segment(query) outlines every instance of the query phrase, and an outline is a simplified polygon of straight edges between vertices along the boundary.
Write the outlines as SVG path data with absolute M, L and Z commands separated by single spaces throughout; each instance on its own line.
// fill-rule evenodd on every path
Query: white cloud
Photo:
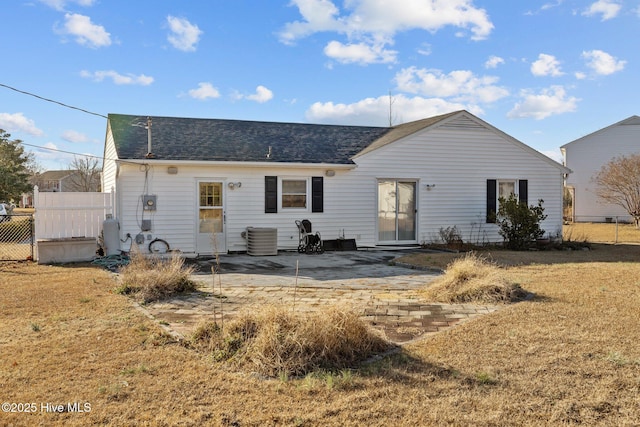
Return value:
M 459 70 L 444 74 L 440 70 L 420 69 L 413 67 L 409 67 L 398 72 L 395 77 L 398 89 L 408 93 L 439 97 L 450 97 L 457 102 L 479 102 L 490 103 L 498 100 L 508 95 L 508 91 L 496 85 L 498 78 L 493 76 L 476 77 L 471 70 Z
M 396 0 L 354 0 L 345 2 L 345 7 L 351 10 L 343 16 L 339 16 L 340 10 L 330 0 L 292 0 L 292 4 L 297 6 L 304 20 L 286 24 L 281 36 L 282 41 L 292 41 L 316 32 L 327 31 L 335 31 L 347 34 L 360 33 L 392 35 L 400 31 L 419 29 L 434 32 L 449 25 L 465 29 L 471 28 L 472 39 L 484 39 L 489 35 L 493 28 L 485 10 L 474 7 L 471 0 L 432 0 L 426 6 L 424 0 L 404 0 L 400 8 Z
M 594 50 L 590 51 L 583 51 L 582 56 L 587 62 L 587 66 L 593 70 L 596 74 L 603 75 L 609 75 L 624 69 L 626 61 L 620 60 L 605 52 L 600 50 Z
M 575 72 L 574 75 L 577 80 L 583 80 L 587 77 L 585 73 L 581 72 Z
M 544 54 L 539 54 L 538 59 L 531 64 L 531 71 L 534 76 L 551 76 L 556 77 L 560 76 L 564 74 L 561 70 L 560 66 L 560 62 L 552 55 Z
M 422 43 L 421 47 L 417 49 L 417 51 L 420 55 L 427 56 L 431 55 L 432 51 L 432 46 L 428 43 Z
M 598 14 L 602 15 L 601 21 L 609 20 L 616 17 L 621 10 L 622 6 L 615 1 L 611 0 L 599 0 L 590 5 L 582 14 L 585 16 L 594 16 Z
M 45 133 L 35 126 L 35 122 L 31 119 L 26 118 L 22 113 L 0 113 L 0 128 L 1 128 L 8 132 L 23 132 L 35 136 L 41 136 Z
M 533 118 L 537 120 L 541 120 L 550 116 L 575 111 L 577 107 L 578 98 L 572 97 L 567 97 L 565 89 L 561 86 L 552 86 L 543 90 L 537 94 L 529 90 L 523 90 L 520 95 L 524 100 L 517 103 L 512 110 L 508 112 L 507 117 L 512 118 Z
M 76 143 L 82 143 L 87 142 L 90 140 L 89 139 L 85 134 L 78 132 L 74 130 L 68 130 L 64 132 L 63 133 L 61 137 L 65 140 L 69 142 Z
M 530 10 L 524 13 L 529 16 L 540 14 L 539 13 L 541 12 L 552 9 L 556 7 L 559 7 L 565 1 L 563 0 L 556 0 L 555 2 L 551 2 L 543 4 L 538 10 Z
M 88 16 L 77 14 L 65 13 L 65 22 L 62 30 L 59 30 L 60 33 L 74 36 L 77 43 L 92 48 L 97 48 L 111 45 L 110 33 L 107 32 L 103 26 L 94 24 Z
M 286 44 L 292 44 L 297 40 L 318 32 L 333 32 L 345 35 L 350 42 L 342 45 L 341 53 L 347 57 L 358 56 L 361 60 L 344 62 L 362 62 L 365 57 L 361 51 L 359 57 L 356 52 L 347 55 L 343 48 L 349 46 L 357 47 L 359 51 L 365 50 L 365 45 L 369 46 L 369 51 L 385 52 L 385 55 L 371 55 L 375 62 L 387 62 L 390 54 L 395 58 L 395 53 L 384 49 L 385 44 L 393 44 L 393 36 L 399 32 L 414 30 L 424 30 L 433 33 L 447 26 L 452 26 L 471 32 L 470 38 L 474 40 L 486 39 L 494 27 L 485 10 L 474 7 L 472 0 L 430 0 L 426 6 L 424 0 L 404 0 L 401 7 L 393 0 L 355 0 L 345 1 L 342 12 L 331 0 L 292 0 L 291 5 L 296 6 L 303 20 L 287 23 L 279 34 L 280 41 Z M 334 52 L 338 45 L 333 45 L 329 52 Z
M 306 112 L 306 118 L 310 121 L 316 123 L 326 123 L 369 126 L 389 126 L 390 102 L 389 96 L 381 96 L 377 98 L 367 98 L 350 104 L 327 102 L 315 102 Z M 402 123 L 421 119 L 454 111 L 465 109 L 475 114 L 482 114 L 483 110 L 476 106 L 459 103 L 449 102 L 445 100 L 436 98 L 425 98 L 417 96 L 411 98 L 401 95 L 392 95 L 391 110 L 392 125 L 397 125 Z
M 200 82 L 197 89 L 192 89 L 188 91 L 189 96 L 196 99 L 204 100 L 214 98 L 219 98 L 220 94 L 217 88 L 214 87 L 211 83 L 205 82 Z
M 31 151 L 34 153 L 36 162 L 41 165 L 46 169 L 61 169 L 70 164 L 74 156 L 71 154 L 58 151 L 58 146 L 52 142 L 48 142 L 40 148 L 35 148 Z
M 383 45 L 368 45 L 365 43 L 350 43 L 345 45 L 337 41 L 332 41 L 327 44 L 324 50 L 325 55 L 336 60 L 341 63 L 358 63 L 363 65 L 373 63 L 392 63 L 396 61 L 397 51 L 389 50 L 384 49 Z
M 48 6 L 57 10 L 61 11 L 65 10 L 66 4 L 77 4 L 81 6 L 88 7 L 92 6 L 95 2 L 95 0 L 40 0 L 40 2 Z
M 489 59 L 484 63 L 485 68 L 489 69 L 493 69 L 497 68 L 497 66 L 505 63 L 504 59 L 500 57 L 493 55 L 489 57 Z
M 339 10 L 330 0 L 294 0 L 289 4 L 297 7 L 304 20 L 303 22 L 297 21 L 286 24 L 284 29 L 280 34 L 280 40 L 286 44 L 291 44 L 297 39 L 305 37 L 316 32 L 329 31 L 335 31 L 342 32 L 346 29 L 344 24 L 337 17 Z
M 260 85 L 256 87 L 256 92 L 253 94 L 244 96 L 244 98 L 260 103 L 264 103 L 267 102 L 273 98 L 273 92 L 264 86 Z
M 108 78 L 112 80 L 114 84 L 121 85 L 136 85 L 147 86 L 153 83 L 154 78 L 143 74 L 137 76 L 131 73 L 124 75 L 112 70 L 106 70 L 91 72 L 84 70 L 80 72 L 81 77 L 91 79 L 95 81 L 100 82 Z
M 190 23 L 187 19 L 179 18 L 170 15 L 166 18 L 171 32 L 167 37 L 168 41 L 177 49 L 188 52 L 197 50 L 195 46 L 199 41 L 200 37 L 203 33 L 197 25 Z
M 556 0 L 555 2 L 551 3 L 545 3 L 541 8 L 541 10 L 547 10 L 560 6 L 563 2 L 565 0 Z

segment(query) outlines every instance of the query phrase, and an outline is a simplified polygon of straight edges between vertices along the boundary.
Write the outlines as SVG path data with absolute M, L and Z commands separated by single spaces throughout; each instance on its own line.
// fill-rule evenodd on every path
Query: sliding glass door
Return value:
M 378 243 L 385 244 L 410 243 L 416 243 L 416 219 L 417 215 L 416 194 L 416 190 L 417 186 L 415 181 L 411 181 L 390 179 L 378 180 Z

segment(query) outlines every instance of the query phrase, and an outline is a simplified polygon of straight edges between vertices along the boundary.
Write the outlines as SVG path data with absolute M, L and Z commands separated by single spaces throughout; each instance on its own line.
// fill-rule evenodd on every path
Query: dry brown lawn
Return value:
M 211 357 L 171 341 L 155 322 L 133 307 L 128 297 L 112 293 L 116 285 L 110 273 L 88 266 L 66 267 L 16 263 L 0 263 L 0 401 L 36 404 L 35 413 L 0 413 L 0 425 L 215 425 L 226 426 L 299 425 L 410 425 L 480 425 L 484 426 L 541 425 L 638 425 L 640 418 L 640 345 L 640 245 L 594 245 L 590 251 L 490 252 L 491 258 L 505 269 L 503 274 L 537 296 L 533 300 L 517 303 L 404 347 L 399 355 L 390 356 L 353 372 L 321 373 L 298 379 L 285 378 L 267 380 L 247 372 L 236 372 L 214 362 Z M 90 403 L 90 413 L 48 413 L 45 406 L 70 402 Z M 456 254 L 424 254 L 409 261 L 434 266 L 447 265 Z

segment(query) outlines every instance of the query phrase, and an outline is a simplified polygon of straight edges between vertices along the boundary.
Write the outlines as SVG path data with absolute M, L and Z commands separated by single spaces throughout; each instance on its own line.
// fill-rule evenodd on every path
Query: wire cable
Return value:
M 80 153 L 63 150 L 57 148 L 53 148 L 31 144 L 20 141 L 20 144 L 23 145 L 40 149 L 69 154 L 75 155 L 83 157 L 88 157 L 97 159 L 105 161 L 117 161 L 121 163 L 136 165 L 148 165 L 146 160 L 135 161 L 131 160 L 117 159 L 113 159 L 102 156 Z
M 20 93 L 34 97 L 38 99 L 53 103 L 61 106 L 83 112 L 92 115 L 108 119 L 108 116 L 77 107 L 72 106 L 64 103 L 47 98 L 25 91 L 0 83 L 0 87 L 3 87 L 14 91 Z

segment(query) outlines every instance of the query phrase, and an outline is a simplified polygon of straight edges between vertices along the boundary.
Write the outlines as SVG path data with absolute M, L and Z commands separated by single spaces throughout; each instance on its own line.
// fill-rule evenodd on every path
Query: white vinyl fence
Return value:
M 107 214 L 114 215 L 114 199 L 115 193 L 81 192 L 39 192 L 37 185 L 34 190 L 35 224 L 35 235 L 36 241 L 40 239 L 84 238 L 98 238 Z

